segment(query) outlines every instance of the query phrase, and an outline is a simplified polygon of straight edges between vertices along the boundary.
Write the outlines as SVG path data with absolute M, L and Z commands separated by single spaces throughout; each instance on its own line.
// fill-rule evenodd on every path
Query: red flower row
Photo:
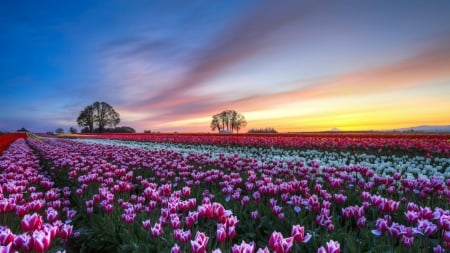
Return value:
M 0 137 L 0 156 L 3 152 L 11 143 L 20 138 L 27 138 L 27 134 L 25 133 L 12 133 L 8 134 L 1 134 Z

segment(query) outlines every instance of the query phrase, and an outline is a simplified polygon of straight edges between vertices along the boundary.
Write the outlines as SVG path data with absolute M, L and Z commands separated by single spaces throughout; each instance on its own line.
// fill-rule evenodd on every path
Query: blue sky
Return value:
M 304 131 L 327 130 L 335 127 L 345 130 L 368 129 L 386 129 L 426 124 L 444 125 L 450 122 L 450 1 L 298 1 L 38 1 L 2 1 L 0 5 L 0 54 L 0 130 L 13 131 L 23 126 L 37 132 L 52 131 L 59 127 L 68 128 L 76 125 L 77 114 L 87 105 L 97 101 L 106 101 L 120 113 L 123 125 L 131 126 L 140 131 L 146 129 L 165 132 L 207 132 L 211 115 L 226 109 L 234 109 L 247 116 L 248 128 L 273 127 L 282 131 Z

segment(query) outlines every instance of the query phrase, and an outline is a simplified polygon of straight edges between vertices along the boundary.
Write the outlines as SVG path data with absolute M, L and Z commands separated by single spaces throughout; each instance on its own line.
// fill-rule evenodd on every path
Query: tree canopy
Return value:
M 96 101 L 91 105 L 86 106 L 80 113 L 77 119 L 77 122 L 80 127 L 84 127 L 88 132 L 92 132 L 96 129 L 93 127 L 97 127 L 98 132 L 103 132 L 107 126 L 115 127 L 120 121 L 120 115 L 116 112 L 112 106 L 105 102 L 100 102 Z
M 218 130 L 220 134 L 220 132 L 235 132 L 233 131 L 239 132 L 239 130 L 247 125 L 247 123 L 244 116 L 234 110 L 226 110 L 214 115 L 213 114 L 211 124 L 210 126 L 212 131 Z

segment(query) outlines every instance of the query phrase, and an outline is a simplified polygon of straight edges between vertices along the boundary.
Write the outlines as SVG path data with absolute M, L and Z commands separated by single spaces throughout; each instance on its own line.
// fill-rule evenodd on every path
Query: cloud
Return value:
M 421 50 L 407 51 L 405 59 L 340 74 L 325 76 L 312 80 L 298 80 L 289 91 L 242 94 L 225 98 L 217 94 L 202 95 L 194 92 L 212 84 L 232 67 L 265 53 L 273 48 L 283 46 L 293 35 L 297 36 L 307 29 L 308 19 L 311 15 L 322 11 L 320 3 L 306 3 L 297 1 L 282 5 L 268 1 L 234 17 L 223 30 L 218 31 L 213 39 L 207 40 L 203 46 L 196 50 L 177 41 L 175 37 L 165 36 L 142 37 L 136 36 L 125 37 L 107 44 L 105 61 L 108 65 L 105 71 L 110 76 L 108 80 L 114 83 L 113 90 L 121 90 L 116 94 L 122 98 L 119 108 L 125 112 L 134 112 L 133 119 L 128 122 L 143 126 L 167 126 L 168 122 L 176 122 L 182 119 L 204 118 L 225 109 L 232 108 L 242 112 L 250 112 L 272 108 L 288 108 L 293 101 L 312 101 L 318 99 L 351 97 L 387 93 L 404 89 L 414 89 L 426 83 L 442 78 L 448 78 L 450 66 L 450 40 L 444 36 L 431 39 L 439 42 Z M 405 51 L 403 47 L 399 52 L 405 56 Z M 295 42 L 302 42 L 297 37 Z M 284 83 L 274 84 L 284 86 Z
M 438 43 L 434 43 L 430 45 L 422 51 L 414 53 L 412 56 L 396 62 L 365 69 L 361 69 L 353 72 L 344 73 L 309 81 L 305 84 L 301 79 L 297 82 L 302 83 L 301 88 L 291 91 L 259 96 L 244 98 L 233 102 L 230 104 L 236 106 L 248 104 L 252 110 L 263 108 L 267 106 L 268 101 L 273 104 L 282 104 L 288 101 L 304 99 L 366 95 L 391 92 L 417 88 L 426 85 L 430 82 L 442 80 L 446 78 L 450 78 L 450 39 L 443 39 Z
M 375 110 L 386 105 L 377 105 L 372 102 L 385 100 L 387 95 L 398 92 L 404 93 L 410 90 L 419 90 L 435 82 L 450 78 L 450 41 L 443 39 L 438 43 L 432 43 L 418 52 L 413 52 L 410 56 L 398 61 L 377 66 L 320 78 L 312 80 L 298 80 L 298 88 L 290 91 L 261 95 L 253 95 L 231 100 L 220 100 L 217 95 L 201 96 L 180 96 L 170 99 L 155 101 L 151 104 L 159 112 L 158 116 L 146 118 L 136 124 L 140 125 L 146 124 L 150 126 L 167 126 L 168 122 L 176 122 L 182 119 L 204 119 L 203 129 L 207 129 L 209 123 L 207 117 L 228 108 L 232 108 L 245 113 L 280 109 L 290 111 L 295 114 L 292 104 L 300 101 L 312 105 L 320 101 L 342 99 L 363 99 L 367 97 L 366 103 L 355 109 L 360 114 L 368 110 Z M 128 110 L 144 110 L 149 104 L 128 105 Z M 193 129 L 200 123 L 187 124 L 183 129 Z M 324 118 L 333 107 L 329 104 L 330 110 L 322 112 Z M 273 121 L 277 117 L 285 117 L 281 114 L 274 114 Z M 339 105 L 346 107 L 345 103 Z M 405 101 L 406 106 L 410 104 Z M 177 129 L 173 127 L 169 129 Z
M 181 96 L 192 89 L 197 87 L 204 83 L 217 77 L 225 71 L 231 66 L 256 55 L 274 46 L 266 40 L 273 34 L 301 20 L 306 17 L 317 8 L 317 4 L 307 4 L 296 1 L 290 1 L 283 4 L 279 4 L 269 1 L 257 6 L 248 12 L 242 13 L 226 28 L 215 38 L 207 43 L 199 52 L 192 52 L 196 55 L 187 62 L 188 69 L 183 78 L 166 89 L 149 99 L 147 103 L 151 104 Z

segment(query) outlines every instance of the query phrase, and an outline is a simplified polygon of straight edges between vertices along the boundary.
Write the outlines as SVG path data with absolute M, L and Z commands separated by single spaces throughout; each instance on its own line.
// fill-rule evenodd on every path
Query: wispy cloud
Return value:
M 291 91 L 260 95 L 253 95 L 231 100 L 218 102 L 218 97 L 210 96 L 206 97 L 198 96 L 183 96 L 142 104 L 127 106 L 128 110 L 141 109 L 151 105 L 155 106 L 161 114 L 157 116 L 143 119 L 142 124 L 157 126 L 167 125 L 167 122 L 176 122 L 181 119 L 201 119 L 227 108 L 232 108 L 249 113 L 282 108 L 286 111 L 292 105 L 299 101 L 314 104 L 317 100 L 359 97 L 380 97 L 380 99 L 387 94 L 409 90 L 420 89 L 424 86 L 450 77 L 450 43 L 444 39 L 438 44 L 430 44 L 424 51 L 413 53 L 408 57 L 395 62 L 347 73 L 341 73 L 337 75 L 308 81 L 299 80 L 299 88 Z M 365 104 L 363 109 L 359 110 L 358 114 L 365 110 L 379 109 L 380 105 L 372 104 Z M 274 121 L 278 117 L 283 117 L 284 114 L 272 115 Z M 203 127 L 207 128 L 208 120 L 204 120 Z M 193 122 L 191 127 L 198 126 L 199 122 Z M 373 99 L 367 102 L 373 103 Z M 324 115 L 330 112 L 324 111 Z
M 296 1 L 290 1 L 285 4 L 281 5 L 267 0 L 264 4 L 257 6 L 248 13 L 242 13 L 223 31 L 214 39 L 200 51 L 193 61 L 188 63 L 190 67 L 184 77 L 184 78 L 148 101 L 151 103 L 172 98 L 178 96 L 183 95 L 188 91 L 221 74 L 229 67 L 242 61 L 252 57 L 274 45 L 265 40 L 273 34 L 289 25 L 299 21 L 308 16 L 312 12 L 317 11 L 318 3 L 311 3 L 307 4 Z
M 226 107 L 228 101 L 217 102 L 218 99 L 210 96 L 194 96 L 190 94 L 195 89 L 217 78 L 230 67 L 258 55 L 271 48 L 278 46 L 269 40 L 273 35 L 292 25 L 299 27 L 298 23 L 311 14 L 319 10 L 320 4 L 316 3 L 304 3 L 297 1 L 290 1 L 282 5 L 267 1 L 262 4 L 255 6 L 247 12 L 238 14 L 225 28 L 198 50 L 191 50 L 189 55 L 181 58 L 170 42 L 165 43 L 157 40 L 148 40 L 144 42 L 140 39 L 136 42 L 125 39 L 111 43 L 110 47 L 115 50 L 120 49 L 120 57 L 142 57 L 152 52 L 156 48 L 165 52 L 170 52 L 182 62 L 170 66 L 183 65 L 180 75 L 173 77 L 169 75 L 162 75 L 157 81 L 162 81 L 165 77 L 170 80 L 164 85 L 158 85 L 145 94 L 141 89 L 141 97 L 148 97 L 143 101 L 123 106 L 124 110 L 139 110 L 139 111 L 156 109 L 160 118 L 167 120 L 174 120 L 181 116 L 188 117 L 209 113 L 213 110 Z M 143 78 L 143 82 L 151 83 L 151 80 Z M 289 38 L 290 34 L 285 34 L 285 39 Z M 123 86 L 127 86 L 130 82 L 125 82 Z M 150 63 L 155 61 L 146 60 Z M 113 69 L 107 72 L 114 72 Z

